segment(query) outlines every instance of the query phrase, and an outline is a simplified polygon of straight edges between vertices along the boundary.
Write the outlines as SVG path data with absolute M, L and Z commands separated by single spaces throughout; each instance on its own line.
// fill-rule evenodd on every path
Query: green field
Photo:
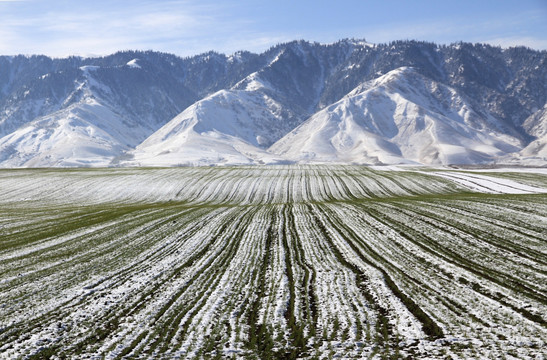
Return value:
M 0 358 L 212 359 L 216 358 L 271 359 L 493 358 L 539 359 L 547 355 L 547 171 L 541 170 L 483 172 L 415 167 L 385 168 L 310 165 L 291 166 L 130 169 L 36 169 L 0 170 Z

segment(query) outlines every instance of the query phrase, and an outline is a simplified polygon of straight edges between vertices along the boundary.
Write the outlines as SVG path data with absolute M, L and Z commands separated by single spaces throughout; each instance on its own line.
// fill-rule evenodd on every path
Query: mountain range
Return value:
M 498 164 L 547 166 L 547 52 L 521 47 L 504 49 L 483 44 L 460 43 L 445 45 L 413 41 L 397 41 L 385 44 L 371 44 L 361 40 L 347 39 L 331 44 L 296 41 L 275 46 L 260 54 L 241 51 L 228 56 L 214 52 L 183 58 L 174 55 L 150 51 L 126 51 L 103 57 L 88 58 L 74 57 L 56 59 L 43 56 L 0 56 L 0 167 L 135 166 L 172 166 L 307 163 L 485 165 Z

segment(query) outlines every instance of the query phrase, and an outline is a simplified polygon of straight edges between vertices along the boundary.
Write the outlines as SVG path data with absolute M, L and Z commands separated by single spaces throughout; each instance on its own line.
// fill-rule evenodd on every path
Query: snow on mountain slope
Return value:
M 93 66 L 81 66 L 77 71 L 77 76 L 70 84 L 54 81 L 50 78 L 59 77 L 59 73 L 41 75 L 32 88 L 22 93 L 25 101 L 16 104 L 15 109 L 9 109 L 5 112 L 8 117 L 17 112 L 24 113 L 24 118 L 28 118 L 26 122 L 10 121 L 9 125 L 14 129 L 0 136 L 0 167 L 32 167 L 105 165 L 127 145 L 121 145 L 109 133 L 114 123 L 119 123 L 118 135 L 123 134 L 121 121 L 112 121 L 118 116 L 97 101 L 92 89 L 100 85 L 93 77 L 91 73 L 99 67 Z M 51 104 L 47 108 L 57 110 L 45 115 L 39 115 L 45 103 Z M 35 107 L 32 111 L 28 111 L 29 104 Z M 129 138 L 129 134 L 122 137 Z
M 426 78 L 410 68 L 404 67 L 392 71 L 355 89 L 345 98 L 315 114 L 310 119 L 270 147 L 269 151 L 293 161 L 314 162 L 328 162 L 393 164 L 398 163 L 446 164 L 486 163 L 507 152 L 517 151 L 520 141 L 515 137 L 497 131 L 493 125 L 495 120 L 475 112 L 455 90 Z
M 63 166 L 70 164 L 118 165 L 139 164 L 157 165 L 277 162 L 283 155 L 292 161 L 324 161 L 370 163 L 519 163 L 523 161 L 545 165 L 547 148 L 545 106 L 547 95 L 547 52 L 521 48 L 501 49 L 486 45 L 461 43 L 448 46 L 412 41 L 398 41 L 373 46 L 360 41 L 342 40 L 331 45 L 298 41 L 276 45 L 259 55 L 241 51 L 229 57 L 211 52 L 184 59 L 165 53 L 124 51 L 106 57 L 53 59 L 43 56 L 0 57 L 0 166 Z M 72 142 L 77 150 L 89 143 L 93 150 L 88 160 L 70 153 L 64 161 L 60 155 Z M 103 131 L 98 138 L 86 133 L 86 127 Z M 67 138 L 53 135 L 71 129 Z M 294 130 L 306 120 L 313 122 Z
M 522 160 L 527 158 L 530 160 L 536 159 L 542 163 L 543 166 L 547 161 L 547 133 L 541 137 L 537 139 L 532 142 L 522 150 L 519 154 Z
M 139 136 L 138 129 L 123 126 L 124 120 L 117 114 L 93 99 L 86 99 L 65 109 L 35 120 L 12 133 L 0 139 L 0 167 L 54 167 L 77 166 L 108 166 L 114 157 L 118 156 L 132 144 Z
M 268 153 L 262 148 L 269 145 L 288 131 L 286 124 L 281 118 L 283 107 L 260 91 L 264 85 L 256 79 L 248 84 L 250 91 L 238 90 L 222 90 L 194 104 L 161 128 L 129 154 L 134 158 L 125 164 L 148 166 L 231 164 L 277 163 L 283 159 Z
M 536 139 L 529 144 L 517 154 L 512 154 L 509 156 L 502 159 L 504 163 L 514 163 L 532 166 L 545 166 L 547 163 L 547 104 L 546 106 L 534 113 L 524 122 L 523 126 L 528 133 L 536 137 Z
M 71 85 L 71 91 L 58 92 L 63 95 L 56 98 L 58 110 L 42 116 L 35 116 L 35 112 L 26 112 L 32 120 L 17 127 L 0 138 L 0 167 L 46 167 L 87 166 L 107 166 L 125 151 L 135 147 L 160 127 L 153 121 L 145 121 L 121 106 L 111 99 L 116 98 L 115 92 L 101 77 L 100 70 L 106 70 L 98 66 L 86 65 L 78 68 L 78 75 Z M 137 58 L 127 63 L 127 68 L 140 69 Z M 47 94 L 56 90 L 54 86 Z M 24 102 L 25 106 L 34 102 Z M 40 93 L 39 87 L 34 91 Z

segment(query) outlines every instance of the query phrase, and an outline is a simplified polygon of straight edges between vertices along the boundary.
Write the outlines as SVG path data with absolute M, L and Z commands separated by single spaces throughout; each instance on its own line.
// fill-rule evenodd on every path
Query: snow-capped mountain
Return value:
M 282 160 L 268 153 L 263 148 L 272 143 L 281 136 L 291 130 L 282 117 L 280 104 L 259 91 L 222 90 L 192 105 L 148 138 L 132 152 L 134 164 L 143 165 L 191 165 L 224 164 L 249 164 L 278 162 Z M 258 86 L 254 82 L 250 86 Z
M 124 121 L 111 110 L 91 98 L 62 110 L 35 120 L 0 139 L 0 161 L 4 167 L 92 166 L 108 166 L 112 161 L 112 157 L 121 155 L 124 150 L 130 150 L 126 143 L 134 141 L 140 134 L 129 128 L 126 133 L 121 125 Z
M 535 166 L 544 166 L 547 158 L 547 103 L 543 108 L 537 111 L 524 122 L 523 126 L 529 134 L 536 138 L 516 155 L 510 155 L 511 160 L 506 162 L 511 162 Z
M 486 45 L 461 43 L 448 46 L 412 41 L 401 41 L 377 45 L 355 40 L 344 40 L 330 45 L 298 41 L 278 45 L 261 54 L 241 52 L 228 56 L 212 52 L 187 58 L 153 52 L 121 52 L 107 57 L 54 59 L 41 56 L 0 56 L 0 167 L 64 166 L 252 164 L 290 162 L 413 163 L 438 164 L 513 163 L 547 165 L 547 117 L 547 52 L 521 48 L 502 49 Z
M 91 166 L 109 166 L 113 160 L 140 143 L 159 126 L 152 119 L 145 121 L 118 107 L 112 101 L 115 95 L 110 87 L 98 81 L 95 77 L 100 68 L 95 66 L 81 66 L 81 73 L 75 81 L 74 89 L 66 98 L 62 104 L 57 104 L 58 110 L 25 123 L 15 130 L 0 139 L 0 161 L 4 167 Z M 140 68 L 136 59 L 126 65 L 136 69 Z
M 518 151 L 522 142 L 518 138 L 500 131 L 494 118 L 476 113 L 467 102 L 454 89 L 431 80 L 408 67 L 402 67 L 360 86 L 338 102 L 320 111 L 271 147 L 269 151 L 298 162 L 330 162 L 380 164 L 406 163 L 439 164 L 462 164 L 490 162 L 508 152 Z

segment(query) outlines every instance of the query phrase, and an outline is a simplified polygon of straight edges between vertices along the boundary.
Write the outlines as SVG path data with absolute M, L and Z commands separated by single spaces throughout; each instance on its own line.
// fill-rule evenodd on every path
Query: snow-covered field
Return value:
M 506 171 L 497 170 L 469 171 L 439 168 L 294 165 L 241 167 L 85 169 L 34 169 L 0 170 L 0 358 L 198 358 L 290 359 L 303 358 L 495 358 L 542 359 L 547 345 L 547 179 L 546 170 Z

